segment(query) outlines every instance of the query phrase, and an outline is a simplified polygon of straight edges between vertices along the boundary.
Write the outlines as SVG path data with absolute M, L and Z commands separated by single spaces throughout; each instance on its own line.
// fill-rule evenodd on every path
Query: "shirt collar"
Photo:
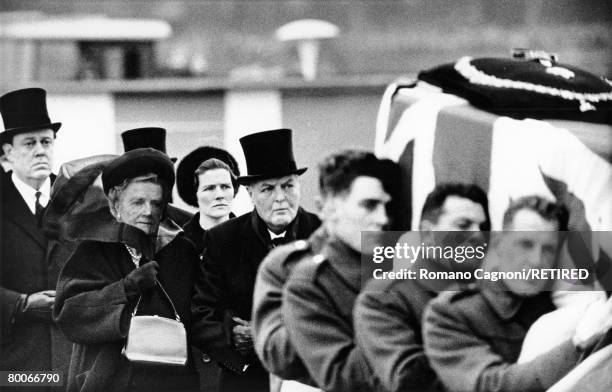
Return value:
M 255 232 L 256 236 L 265 244 L 270 247 L 272 238 L 271 234 L 267 226 L 263 220 L 259 215 L 255 209 L 253 209 L 252 213 L 251 223 L 252 227 Z M 284 235 L 274 235 L 277 237 L 286 237 L 288 242 L 297 239 L 297 231 L 299 224 L 299 219 L 301 212 L 301 208 L 298 208 L 298 211 L 293 221 L 289 224 L 284 232 Z
M 40 204 L 45 208 L 48 203 L 50 198 L 51 184 L 50 177 L 47 177 L 38 191 L 18 178 L 14 171 L 12 172 L 11 178 L 16 188 L 21 195 L 30 210 L 35 213 L 36 192 L 40 191 L 41 195 L 39 199 Z
M 284 238 L 286 234 L 286 230 L 279 234 L 276 234 L 271 231 L 268 228 L 268 232 L 272 241 L 273 239 L 278 238 Z

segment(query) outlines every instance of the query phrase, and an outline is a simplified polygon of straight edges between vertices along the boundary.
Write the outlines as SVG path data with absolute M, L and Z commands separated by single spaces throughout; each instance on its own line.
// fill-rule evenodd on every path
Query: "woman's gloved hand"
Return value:
M 159 266 L 156 261 L 150 261 L 130 272 L 124 279 L 124 283 L 127 291 L 142 294 L 149 290 L 155 286 Z

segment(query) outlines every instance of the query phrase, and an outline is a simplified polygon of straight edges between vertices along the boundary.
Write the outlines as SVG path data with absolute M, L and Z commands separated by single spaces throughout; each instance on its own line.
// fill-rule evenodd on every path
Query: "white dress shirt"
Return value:
M 283 233 L 277 234 L 274 233 L 268 229 L 268 231 L 270 235 L 271 240 L 274 240 L 276 238 L 284 238 L 286 234 L 286 231 L 281 232 Z
M 29 185 L 19 179 L 13 171 L 11 178 L 15 186 L 22 197 L 33 214 L 35 214 L 36 192 L 40 191 L 41 193 L 39 200 L 39 203 L 45 208 L 50 199 L 51 184 L 49 176 L 44 182 L 39 190 L 34 189 Z

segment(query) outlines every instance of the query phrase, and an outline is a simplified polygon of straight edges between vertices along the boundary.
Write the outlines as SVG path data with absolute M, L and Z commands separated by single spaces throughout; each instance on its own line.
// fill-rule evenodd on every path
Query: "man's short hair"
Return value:
M 535 196 L 525 196 L 511 202 L 503 216 L 503 228 L 506 229 L 513 223 L 514 218 L 518 211 L 525 209 L 534 211 L 547 221 L 552 221 L 557 223 L 558 229 L 560 231 L 567 231 L 568 229 L 569 214 L 567 208 L 561 204 L 544 199 L 543 197 L 533 195 Z
M 392 198 L 397 195 L 397 191 L 399 183 L 399 167 L 393 161 L 386 159 L 379 159 L 371 152 L 356 150 L 346 150 L 330 155 L 322 160 L 319 164 L 319 187 L 322 196 L 334 196 L 348 192 L 355 178 L 362 176 L 372 177 L 380 180 L 385 191 L 390 194 Z
M 437 223 L 442 211 L 443 206 L 446 200 L 450 196 L 455 196 L 468 199 L 482 206 L 485 216 L 485 221 L 482 225 L 481 230 L 485 231 L 489 231 L 491 226 L 488 205 L 488 199 L 486 194 L 481 188 L 474 184 L 458 183 L 443 183 L 437 185 L 432 192 L 429 193 L 424 203 L 421 214 L 421 221 L 427 220 L 433 223 Z

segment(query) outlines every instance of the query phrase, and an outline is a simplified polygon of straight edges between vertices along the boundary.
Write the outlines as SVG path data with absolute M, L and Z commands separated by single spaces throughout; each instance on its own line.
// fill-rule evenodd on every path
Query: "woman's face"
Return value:
M 118 212 L 117 219 L 119 221 L 136 227 L 142 230 L 148 235 L 156 235 L 159 227 L 163 209 L 163 198 L 162 185 L 150 182 L 131 182 L 124 190 L 121 194 L 115 206 Z
M 215 219 L 222 218 L 228 216 L 231 210 L 231 206 L 234 196 L 234 189 L 232 185 L 230 173 L 224 169 L 211 169 L 199 175 L 198 180 L 197 196 L 200 213 Z

